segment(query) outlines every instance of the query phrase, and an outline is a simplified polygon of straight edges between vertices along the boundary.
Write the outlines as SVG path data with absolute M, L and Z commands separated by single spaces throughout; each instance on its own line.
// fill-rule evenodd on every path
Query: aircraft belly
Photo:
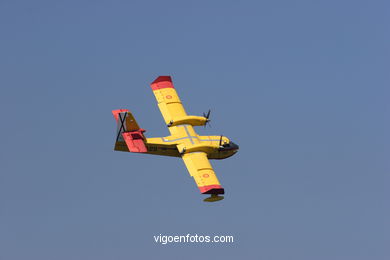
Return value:
M 175 145 L 168 145 L 150 144 L 146 144 L 147 150 L 148 150 L 147 153 L 150 154 L 166 156 L 169 156 L 180 157 L 180 155 Z

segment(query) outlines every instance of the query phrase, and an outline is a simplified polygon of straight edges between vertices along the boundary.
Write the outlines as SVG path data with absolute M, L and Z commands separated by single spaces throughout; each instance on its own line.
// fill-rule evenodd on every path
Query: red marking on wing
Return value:
M 224 189 L 219 185 L 207 185 L 209 186 L 205 186 L 199 187 L 201 193 L 204 194 L 224 194 Z
M 172 82 L 172 80 L 170 76 L 160 76 L 154 80 L 151 84 L 152 91 L 153 90 L 157 90 L 165 88 L 174 88 L 174 86 Z

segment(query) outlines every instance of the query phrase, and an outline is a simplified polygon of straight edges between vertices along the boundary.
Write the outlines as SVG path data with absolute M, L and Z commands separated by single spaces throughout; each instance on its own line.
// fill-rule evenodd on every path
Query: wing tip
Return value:
M 201 193 L 204 194 L 224 194 L 224 188 L 221 187 L 223 186 L 217 185 L 209 185 L 207 186 L 203 186 L 199 187 Z
M 172 80 L 171 76 L 158 76 L 151 84 L 151 86 L 153 90 L 156 90 L 164 88 L 174 88 L 172 81 Z
M 172 80 L 171 76 L 158 76 L 152 83 L 152 84 L 162 82 L 169 81 L 167 82 L 172 82 Z

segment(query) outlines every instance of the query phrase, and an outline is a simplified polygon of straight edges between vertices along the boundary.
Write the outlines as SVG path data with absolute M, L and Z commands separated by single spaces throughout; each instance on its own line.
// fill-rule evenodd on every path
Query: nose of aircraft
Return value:
M 234 150 L 238 150 L 239 148 L 239 146 L 233 142 L 230 142 L 230 148 Z

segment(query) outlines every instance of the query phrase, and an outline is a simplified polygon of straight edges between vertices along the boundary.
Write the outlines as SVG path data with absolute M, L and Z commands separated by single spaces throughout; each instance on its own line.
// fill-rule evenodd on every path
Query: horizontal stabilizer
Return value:
M 141 130 L 135 131 L 122 133 L 123 138 L 125 141 L 128 148 L 130 152 L 142 153 L 146 153 L 147 151 L 147 149 L 144 142 L 143 129 L 139 129 Z

